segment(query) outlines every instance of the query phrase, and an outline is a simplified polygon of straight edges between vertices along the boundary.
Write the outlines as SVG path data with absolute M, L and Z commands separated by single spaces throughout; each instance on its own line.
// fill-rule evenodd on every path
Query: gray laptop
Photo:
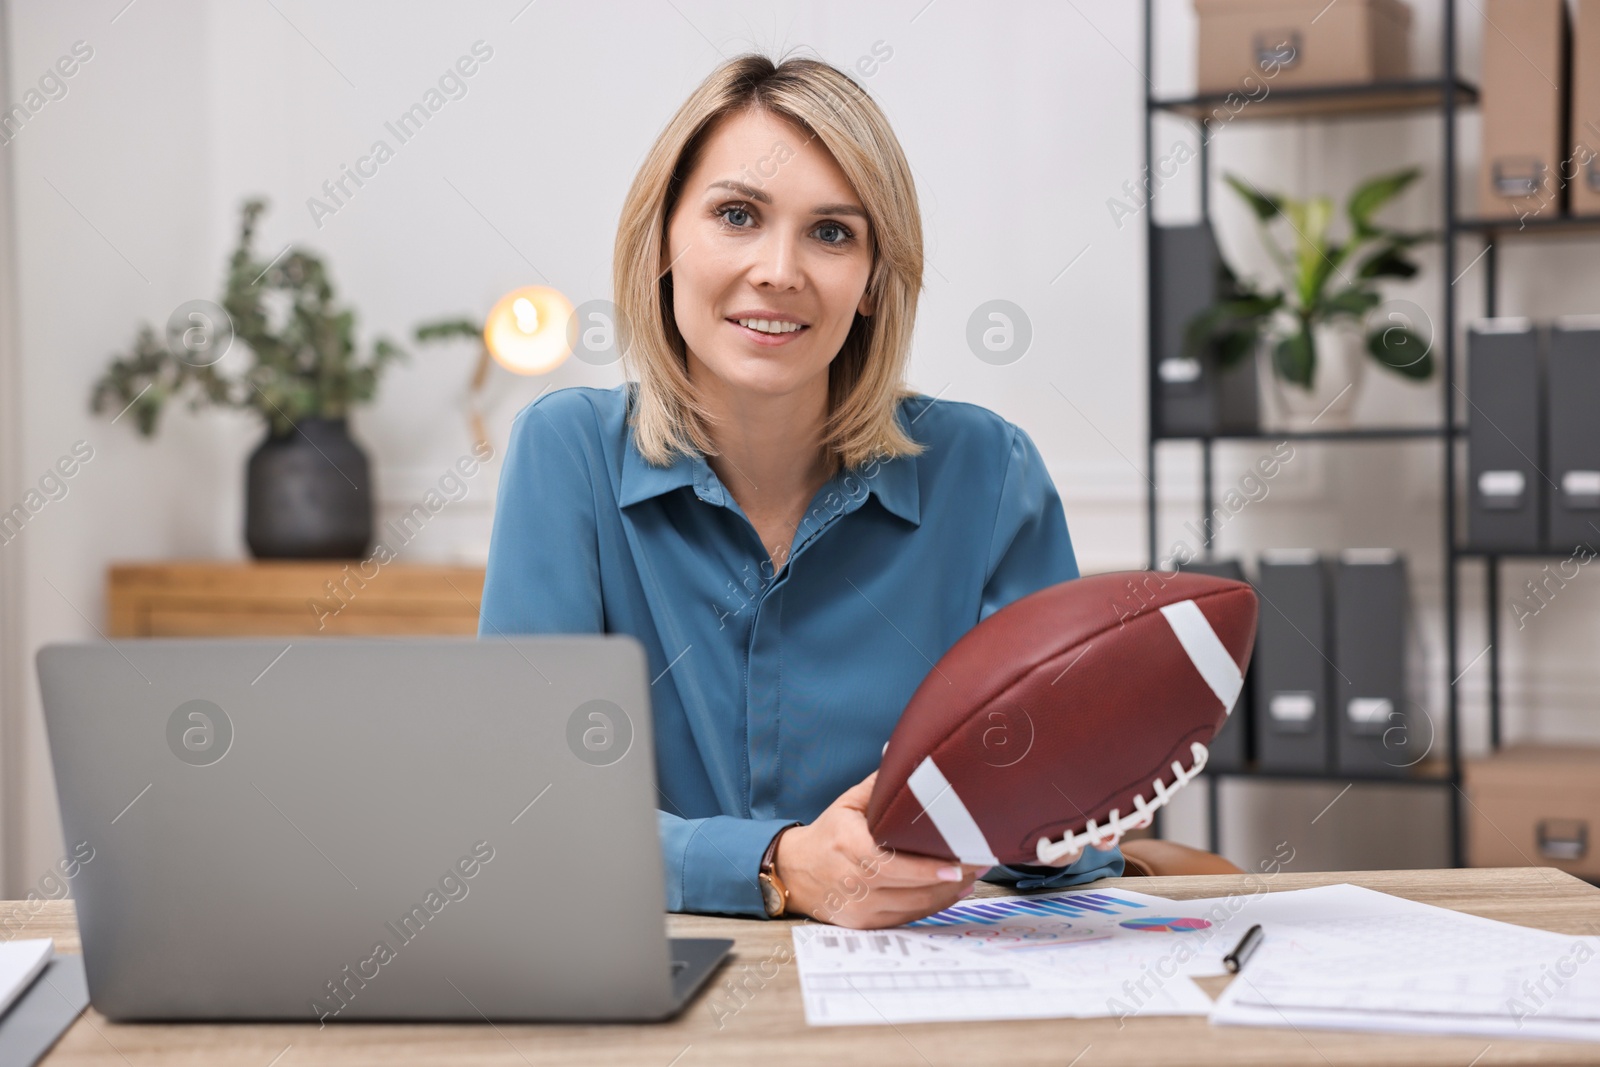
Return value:
M 667 939 L 646 656 L 632 637 L 591 635 L 494 638 L 138 639 L 46 646 L 37 658 L 66 846 L 90 856 L 72 880 L 92 1004 L 112 1020 L 651 1020 L 678 1012 L 728 953 L 732 941 Z

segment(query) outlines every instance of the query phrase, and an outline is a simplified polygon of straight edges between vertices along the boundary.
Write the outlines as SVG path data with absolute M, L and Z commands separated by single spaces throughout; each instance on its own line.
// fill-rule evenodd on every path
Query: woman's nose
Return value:
M 780 289 L 795 289 L 801 287 L 802 275 L 798 259 L 798 242 L 794 236 L 773 230 L 756 244 L 754 262 L 751 268 L 751 283 L 757 285 L 767 285 Z

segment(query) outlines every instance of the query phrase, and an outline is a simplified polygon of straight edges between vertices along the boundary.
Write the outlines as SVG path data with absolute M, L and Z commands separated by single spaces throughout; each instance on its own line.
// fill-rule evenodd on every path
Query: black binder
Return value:
M 1158 432 L 1163 436 L 1203 436 L 1257 429 L 1259 414 L 1258 386 L 1254 359 L 1248 358 L 1222 373 L 1208 361 L 1190 356 L 1185 349 L 1185 334 L 1190 319 L 1213 305 L 1225 292 L 1222 262 L 1210 225 L 1203 222 L 1192 226 L 1153 226 L 1155 269 L 1150 296 L 1153 324 L 1151 372 L 1156 391 Z
M 1211 741 L 1206 768 L 1222 771 L 1243 771 L 1252 757 L 1252 726 L 1253 718 L 1252 681 L 1255 653 L 1252 653 L 1252 663 L 1245 676 L 1245 685 L 1227 721 Z M 1247 581 L 1241 562 L 1234 559 L 1211 561 L 1194 561 L 1182 564 L 1179 570 L 1240 581 Z
M 1548 472 L 1553 486 L 1547 486 L 1548 512 L 1547 549 L 1567 555 L 1582 543 L 1592 551 L 1600 547 L 1600 316 L 1560 319 L 1551 331 L 1548 359 Z
M 1430 724 L 1415 720 L 1407 699 L 1407 650 L 1409 615 L 1405 558 L 1391 550 L 1346 550 L 1335 565 L 1334 594 L 1336 675 L 1334 679 L 1335 767 L 1342 773 L 1407 775 L 1432 744 Z
M 1266 771 L 1324 771 L 1330 767 L 1329 714 L 1332 638 L 1327 566 L 1320 556 L 1309 550 L 1279 550 L 1263 554 L 1255 584 L 1261 602 L 1255 654 L 1251 669 L 1255 680 L 1255 747 L 1259 770 Z
M 1538 335 L 1529 319 L 1484 319 L 1470 325 L 1467 341 L 1468 406 L 1468 479 L 1467 543 L 1471 548 L 1533 552 L 1541 548 L 1544 505 L 1547 485 L 1542 460 L 1542 374 Z

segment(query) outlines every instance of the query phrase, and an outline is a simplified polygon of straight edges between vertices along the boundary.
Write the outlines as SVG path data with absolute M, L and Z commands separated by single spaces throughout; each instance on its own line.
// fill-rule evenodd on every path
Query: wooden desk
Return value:
M 194 561 L 115 564 L 108 568 L 106 600 L 109 636 L 423 635 L 476 633 L 484 575 L 483 567 L 352 561 Z
M 474 1067 L 597 1064 L 654 1067 L 771 1064 L 975 1066 L 984 1064 L 1176 1067 L 1187 1064 L 1253 1067 L 1403 1064 L 1478 1067 L 1502 1064 L 1600 1064 L 1600 1044 L 1451 1037 L 1369 1035 L 1309 1030 L 1212 1027 L 1202 1018 L 1184 1017 L 1117 1019 L 1062 1020 L 813 1028 L 805 1024 L 794 965 L 787 953 L 792 923 L 672 915 L 673 935 L 735 937 L 737 955 L 679 1017 L 667 1024 L 595 1026 L 384 1024 L 268 1024 L 222 1025 L 113 1024 L 89 1008 L 43 1061 L 50 1067 L 132 1067 L 176 1063 L 247 1067 L 305 1067 L 309 1065 L 470 1064 Z M 1096 883 L 1181 899 L 1349 882 L 1472 914 L 1567 933 L 1593 934 L 1600 919 L 1600 889 L 1553 868 L 1517 868 L 1115 879 Z M 26 917 L 18 937 L 54 936 L 58 952 L 81 951 L 71 901 L 35 904 L 0 903 L 0 913 Z M 1201 980 L 1214 997 L 1229 978 Z M 718 1013 L 737 1004 L 729 990 L 744 987 L 743 1007 Z M 979 896 L 998 895 L 1001 889 L 980 884 Z

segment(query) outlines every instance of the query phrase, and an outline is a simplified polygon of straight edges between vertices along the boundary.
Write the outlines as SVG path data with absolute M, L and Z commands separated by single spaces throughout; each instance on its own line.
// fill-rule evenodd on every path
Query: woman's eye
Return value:
M 730 228 L 743 229 L 749 228 L 754 218 L 747 205 L 734 203 L 721 206 L 714 210 L 714 215 Z M 855 239 L 854 234 L 846 227 L 836 222 L 828 221 L 819 225 L 813 232 L 820 236 L 823 243 L 836 247 L 846 245 Z
M 834 222 L 825 222 L 816 229 L 818 233 L 832 232 L 838 234 L 837 239 L 830 239 L 824 236 L 824 243 L 838 245 L 846 244 L 854 237 L 846 227 Z

